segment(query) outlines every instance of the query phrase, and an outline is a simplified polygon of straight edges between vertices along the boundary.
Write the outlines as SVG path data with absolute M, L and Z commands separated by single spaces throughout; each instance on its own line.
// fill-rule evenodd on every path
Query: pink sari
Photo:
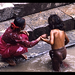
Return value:
M 30 42 L 31 41 L 27 41 L 29 40 L 27 35 L 23 33 L 19 33 L 16 31 L 12 31 L 14 30 L 10 28 L 12 27 L 8 27 L 4 34 L 0 37 L 0 55 L 4 58 L 8 58 L 21 55 L 22 54 L 28 52 L 27 48 L 32 47 L 38 43 L 38 40 L 37 39 Z
M 8 43 L 6 43 L 1 39 L 2 35 L 0 38 L 0 55 L 4 58 L 13 57 L 14 56 L 18 56 L 24 53 L 28 52 L 27 47 L 24 46 L 24 45 L 17 43 L 16 45 L 12 45 Z M 21 34 L 21 36 L 26 38 L 28 41 L 28 36 L 24 34 Z

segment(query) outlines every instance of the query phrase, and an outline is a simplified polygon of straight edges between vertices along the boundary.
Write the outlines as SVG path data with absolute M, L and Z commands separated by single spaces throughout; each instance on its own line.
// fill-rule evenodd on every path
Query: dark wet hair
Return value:
M 64 26 L 63 22 L 59 16 L 55 14 L 51 15 L 50 16 L 48 19 L 48 22 L 51 29 L 57 29 L 64 30 L 63 26 Z
M 19 27 L 23 28 L 23 27 L 25 23 L 25 19 L 20 17 L 16 17 L 14 21 L 14 24 Z

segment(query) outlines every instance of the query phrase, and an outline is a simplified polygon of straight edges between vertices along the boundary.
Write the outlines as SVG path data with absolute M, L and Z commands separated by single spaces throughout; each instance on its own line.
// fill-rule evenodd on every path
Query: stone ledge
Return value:
M 61 6 L 66 5 L 71 3 L 15 3 L 11 2 L 13 3 L 0 3 L 0 22 L 3 21 L 14 18 L 14 17 L 19 16 L 23 16 L 21 17 L 28 15 L 36 13 L 42 11 L 49 9 L 50 9 Z
M 70 3 L 28 3 L 26 4 L 14 4 L 14 8 L 16 12 L 15 14 L 18 16 L 19 15 L 20 16 L 24 16 L 36 13 L 42 11 L 50 9 L 61 6 L 69 4 Z M 18 9 L 18 13 L 17 11 Z

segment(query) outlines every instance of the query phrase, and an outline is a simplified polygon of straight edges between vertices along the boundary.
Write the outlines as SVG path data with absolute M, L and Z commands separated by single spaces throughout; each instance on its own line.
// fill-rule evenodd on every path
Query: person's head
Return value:
M 48 17 L 48 22 L 51 29 L 58 29 L 63 30 L 64 25 L 61 19 L 58 15 L 54 14 L 52 15 L 50 15 L 49 19 Z
M 14 23 L 15 26 L 13 27 L 16 27 L 22 30 L 25 28 L 25 19 L 20 17 L 16 17 L 13 23 L 12 22 L 12 26 Z

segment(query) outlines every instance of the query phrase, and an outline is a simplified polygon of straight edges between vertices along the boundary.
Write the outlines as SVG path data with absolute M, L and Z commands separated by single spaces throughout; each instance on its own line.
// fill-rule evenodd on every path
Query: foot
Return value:
M 9 62 L 9 65 L 14 66 L 16 65 L 15 61 L 14 61 L 11 59 L 7 59 L 5 60 L 8 64 Z
M 20 55 L 25 59 L 27 60 L 28 58 L 26 57 L 28 56 L 24 54 Z

